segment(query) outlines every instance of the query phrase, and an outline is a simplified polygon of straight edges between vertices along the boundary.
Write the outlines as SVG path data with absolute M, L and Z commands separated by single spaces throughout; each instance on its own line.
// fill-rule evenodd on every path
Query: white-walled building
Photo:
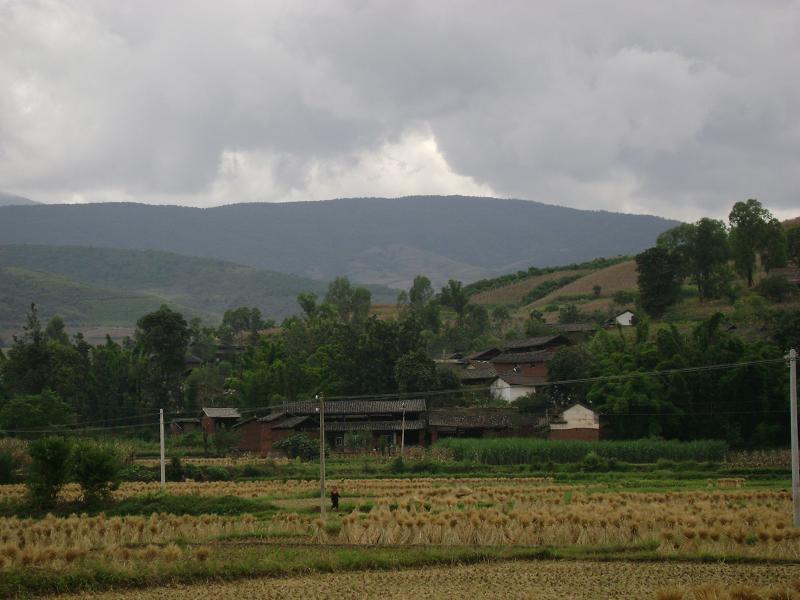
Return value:
M 543 383 L 546 379 L 539 377 L 531 377 L 513 374 L 503 374 L 498 376 L 490 385 L 490 393 L 493 398 L 500 399 L 510 403 L 536 391 L 536 385 Z
M 591 409 L 581 404 L 577 403 L 561 412 L 559 417 L 551 421 L 549 439 L 560 440 L 578 440 L 597 441 L 600 436 L 600 422 L 599 415 Z

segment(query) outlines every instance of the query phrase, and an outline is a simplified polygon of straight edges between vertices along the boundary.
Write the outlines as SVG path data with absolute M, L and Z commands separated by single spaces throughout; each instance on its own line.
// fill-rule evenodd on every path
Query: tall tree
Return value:
M 739 274 L 747 280 L 748 286 L 753 286 L 753 279 L 757 263 L 757 257 L 767 246 L 769 235 L 768 225 L 773 218 L 770 212 L 756 199 L 749 199 L 745 202 L 737 202 L 733 207 L 729 216 L 731 245 L 736 269 Z
M 170 309 L 163 304 L 159 309 L 140 318 L 137 323 L 136 340 L 144 362 L 138 366 L 138 376 L 143 383 L 143 392 L 152 408 L 176 407 L 182 400 L 181 385 L 181 376 L 190 337 L 188 324 L 181 314 Z
M 442 288 L 440 296 L 442 304 L 451 308 L 456 313 L 459 326 L 463 327 L 465 314 L 469 299 L 467 294 L 463 287 L 461 282 L 456 280 L 451 279 L 446 286 Z
M 676 303 L 680 295 L 681 269 L 681 258 L 663 247 L 653 247 L 636 256 L 640 301 L 644 309 L 650 316 L 659 317 L 671 306 Z
M 788 260 L 792 261 L 796 266 L 800 267 L 800 226 L 791 227 L 786 233 L 787 245 L 787 256 Z

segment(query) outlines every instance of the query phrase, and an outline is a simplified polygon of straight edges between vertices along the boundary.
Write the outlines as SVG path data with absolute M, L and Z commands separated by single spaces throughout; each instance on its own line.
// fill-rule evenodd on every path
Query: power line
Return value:
M 18 434 L 47 433 L 62 434 L 77 433 L 95 431 L 104 431 L 126 429 L 133 429 L 158 426 L 158 422 L 131 425 L 127 425 L 100 427 L 77 428 L 45 429 L 34 430 L 30 429 L 0 429 L 0 433 L 7 434 Z

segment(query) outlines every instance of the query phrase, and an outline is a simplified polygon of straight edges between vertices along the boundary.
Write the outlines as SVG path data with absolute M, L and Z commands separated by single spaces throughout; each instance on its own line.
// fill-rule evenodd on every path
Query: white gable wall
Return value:
M 581 405 L 577 404 L 564 411 L 561 415 L 565 423 L 552 423 L 550 427 L 554 430 L 559 429 L 599 429 L 600 427 L 598 414 L 590 409 Z
M 490 393 L 494 398 L 503 400 L 509 403 L 529 394 L 535 391 L 535 386 L 513 385 L 513 386 L 505 381 L 501 378 L 497 378 L 490 386 Z

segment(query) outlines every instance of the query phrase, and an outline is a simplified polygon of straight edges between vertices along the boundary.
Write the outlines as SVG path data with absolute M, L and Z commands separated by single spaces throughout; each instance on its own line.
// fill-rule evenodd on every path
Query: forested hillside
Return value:
M 678 223 L 657 217 L 577 210 L 527 201 L 463 197 L 420 196 L 396 199 L 368 198 L 313 202 L 242 204 L 206 209 L 130 204 L 54 205 L 0 207 L 0 243 L 98 246 L 128 249 L 152 249 L 227 260 L 246 265 L 326 280 L 342 275 L 363 283 L 377 283 L 406 289 L 418 273 L 425 273 L 437 287 L 450 279 L 469 281 L 518 270 L 520 265 L 549 266 L 590 260 L 596 257 L 636 253 L 653 243 L 658 235 Z
M 296 300 L 298 294 L 305 292 L 323 294 L 326 288 L 324 283 L 316 280 L 256 269 L 218 260 L 190 257 L 155 251 L 136 251 L 102 248 L 9 245 L 0 247 L 0 324 L 21 324 L 32 301 L 36 302 L 43 317 L 59 314 L 71 325 L 133 325 L 139 316 L 166 302 L 190 316 L 199 316 L 208 321 L 219 321 L 225 310 L 245 305 L 259 308 L 264 316 L 279 320 L 299 310 Z M 394 301 L 396 294 L 394 290 L 371 285 L 370 289 L 376 302 Z

